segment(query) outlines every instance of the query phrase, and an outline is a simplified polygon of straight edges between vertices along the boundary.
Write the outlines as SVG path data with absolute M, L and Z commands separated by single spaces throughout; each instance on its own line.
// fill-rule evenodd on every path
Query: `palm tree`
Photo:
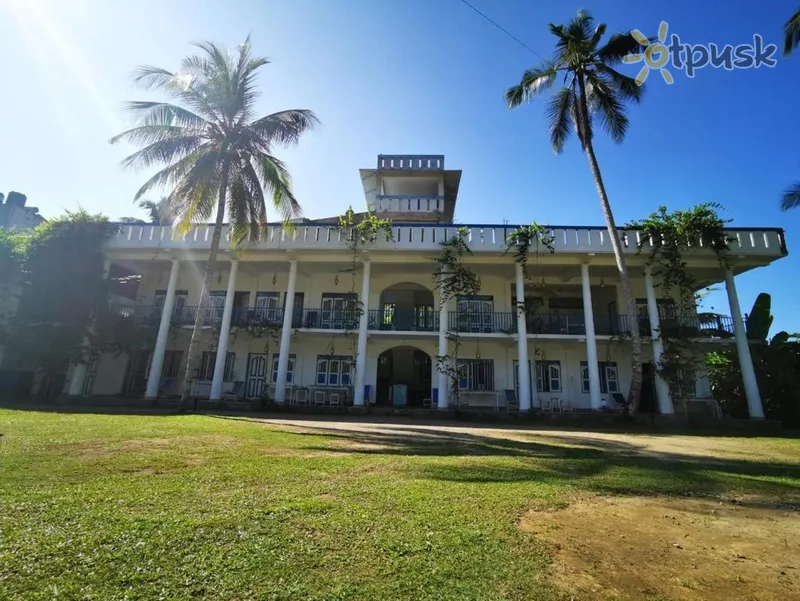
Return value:
M 148 213 L 151 224 L 168 226 L 173 224 L 173 219 L 169 204 L 169 196 L 163 195 L 158 201 L 146 200 L 139 200 L 138 207 L 144 210 Z
M 794 208 L 800 207 L 800 180 L 790 185 L 784 192 L 781 201 L 781 211 L 787 211 Z
M 549 101 L 546 113 L 553 149 L 557 154 L 561 152 L 573 128 L 586 155 L 596 186 L 620 276 L 621 285 L 625 298 L 632 339 L 632 376 L 629 394 L 629 406 L 634 413 L 638 405 L 642 383 L 641 344 L 635 298 L 631 294 L 627 265 L 593 146 L 594 123 L 599 122 L 615 142 L 623 141 L 629 124 L 624 101 L 639 102 L 644 90 L 635 80 L 620 73 L 614 69 L 624 57 L 641 49 L 640 43 L 629 33 L 616 33 L 603 45 L 599 45 L 608 26 L 600 23 L 595 29 L 593 17 L 581 10 L 567 26 L 549 24 L 549 30 L 557 38 L 555 51 L 551 59 L 539 66 L 525 71 L 519 83 L 508 89 L 505 96 L 508 107 L 512 109 L 532 100 L 554 84 L 557 77 L 562 76 L 564 84 Z
M 291 189 L 290 173 L 284 163 L 273 155 L 274 145 L 297 143 L 301 135 L 319 122 L 310 110 L 286 110 L 254 119 L 258 93 L 255 80 L 257 69 L 269 63 L 267 59 L 252 56 L 249 37 L 232 55 L 209 41 L 197 44 L 198 52 L 183 59 L 180 69 L 175 72 L 152 66 L 140 66 L 135 78 L 137 84 L 166 93 L 174 102 L 140 101 L 128 103 L 127 108 L 140 119 L 139 125 L 112 138 L 111 143 L 125 141 L 142 147 L 121 162 L 124 167 L 140 168 L 163 167 L 144 183 L 134 197 L 138 201 L 154 187 L 170 188 L 168 205 L 180 228 L 186 230 L 194 223 L 207 221 L 214 214 L 214 229 L 196 318 L 190 342 L 180 408 L 186 409 L 196 360 L 196 351 L 208 301 L 210 279 L 217 259 L 225 212 L 229 215 L 231 242 L 235 244 L 258 239 L 265 230 L 267 211 L 265 190 L 284 221 L 301 215 L 301 208 Z
M 800 45 L 800 9 L 798 9 L 788 21 L 784 24 L 784 55 L 788 56 L 790 53 Z

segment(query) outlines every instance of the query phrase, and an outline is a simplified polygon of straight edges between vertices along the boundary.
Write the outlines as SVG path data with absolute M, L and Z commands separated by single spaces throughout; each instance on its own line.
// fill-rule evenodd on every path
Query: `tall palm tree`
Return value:
M 162 195 L 158 201 L 154 201 L 145 199 L 138 202 L 138 207 L 146 211 L 148 214 L 151 224 L 168 226 L 173 224 L 173 217 L 171 213 L 170 202 L 169 196 Z
M 142 147 L 121 162 L 124 167 L 140 168 L 163 167 L 144 183 L 134 197 L 138 201 L 154 187 L 169 188 L 168 205 L 180 228 L 186 230 L 194 223 L 205 222 L 214 214 L 214 229 L 196 318 L 190 342 L 180 408 L 186 409 L 196 361 L 196 352 L 208 302 L 210 280 L 217 258 L 224 217 L 228 212 L 232 244 L 259 239 L 265 228 L 267 212 L 267 196 L 284 221 L 301 215 L 301 207 L 292 192 L 290 175 L 287 166 L 272 154 L 276 144 L 295 144 L 303 134 L 319 122 L 312 111 L 292 109 L 254 118 L 257 97 L 256 72 L 270 61 L 252 55 L 249 37 L 233 54 L 210 42 L 195 44 L 200 51 L 183 59 L 179 70 L 174 72 L 154 66 L 141 66 L 134 79 L 139 85 L 166 93 L 174 102 L 138 101 L 128 103 L 127 109 L 139 118 L 139 125 L 112 138 L 111 143 L 125 141 Z
M 798 9 L 788 21 L 784 24 L 784 55 L 788 55 L 800 45 L 800 9 Z
M 573 128 L 587 157 L 596 186 L 620 276 L 621 285 L 625 298 L 632 339 L 632 376 L 629 394 L 629 408 L 634 413 L 638 407 L 642 380 L 641 355 L 641 341 L 635 300 L 631 293 L 628 271 L 616 225 L 593 147 L 594 123 L 599 122 L 615 142 L 622 142 L 627 131 L 629 123 L 624 101 L 639 102 L 644 90 L 635 80 L 620 73 L 614 69 L 624 57 L 642 49 L 638 41 L 629 33 L 616 33 L 603 45 L 599 45 L 608 27 L 604 24 L 593 26 L 594 20 L 588 13 L 581 11 L 566 26 L 549 24 L 549 30 L 557 39 L 553 57 L 541 65 L 525 71 L 519 83 L 506 91 L 506 101 L 509 108 L 513 109 L 541 94 L 552 86 L 558 77 L 563 76 L 564 85 L 553 95 L 548 104 L 546 112 L 553 150 L 560 154 Z

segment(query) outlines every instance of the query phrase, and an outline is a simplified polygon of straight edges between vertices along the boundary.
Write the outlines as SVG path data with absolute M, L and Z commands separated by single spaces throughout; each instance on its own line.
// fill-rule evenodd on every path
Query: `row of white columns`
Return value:
M 732 272 L 727 271 L 725 277 L 744 385 L 751 417 L 760 419 L 764 416 Z M 593 314 L 589 264 L 581 264 L 582 293 L 585 321 L 590 403 L 592 409 L 599 410 L 602 404 L 597 345 Z M 179 259 L 173 259 L 145 396 L 152 399 L 157 397 L 166 348 L 179 269 Z M 519 402 L 521 411 L 531 410 L 531 390 L 530 371 L 523 367 L 528 365 L 528 347 L 525 310 L 521 299 L 525 298 L 523 268 L 516 264 L 515 281 L 517 305 Z M 280 344 L 275 400 L 278 404 L 286 401 L 286 380 L 289 359 L 298 263 L 295 258 L 289 261 L 289 275 Z M 358 334 L 354 399 L 354 406 L 364 406 L 367 362 L 368 308 L 371 270 L 371 263 L 367 259 L 363 264 L 360 319 Z M 238 261 L 232 260 L 211 388 L 210 400 L 221 400 L 225 364 L 232 316 Z M 657 365 L 663 351 L 663 344 L 659 336 L 659 316 L 653 278 L 650 270 L 646 269 L 644 277 L 654 357 Z M 448 305 L 440 296 L 439 311 L 438 354 L 442 357 L 448 355 L 448 342 L 447 327 Z M 655 386 L 658 404 L 661 414 L 673 414 L 674 409 L 667 383 L 656 374 Z M 434 373 L 438 387 L 438 407 L 446 410 L 449 406 L 449 377 L 434 363 Z

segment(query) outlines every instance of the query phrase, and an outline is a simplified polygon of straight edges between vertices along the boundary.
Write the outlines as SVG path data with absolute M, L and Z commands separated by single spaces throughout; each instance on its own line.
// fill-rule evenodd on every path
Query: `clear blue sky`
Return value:
M 117 0 L 0 0 L 0 47 L 2 83 L 0 98 L 0 191 L 19 190 L 47 217 L 81 206 L 113 217 L 142 215 L 132 204 L 132 196 L 145 175 L 122 171 L 118 164 L 128 149 L 108 146 L 108 138 L 130 123 L 121 108 L 124 101 L 149 97 L 131 86 L 130 74 L 137 65 L 147 63 L 174 69 L 193 41 L 211 39 L 232 47 L 251 32 L 256 51 L 274 60 L 262 73 L 262 112 L 290 108 L 313 108 L 324 124 L 297 147 L 282 153 L 294 173 L 296 192 L 309 218 L 364 206 L 358 168 L 373 166 L 378 153 L 441 153 L 449 167 L 464 170 L 456 218 L 463 223 L 501 222 L 602 225 L 602 216 L 585 158 L 574 140 L 561 157 L 551 153 L 541 102 L 511 113 L 503 104 L 503 91 L 539 60 L 457 0 Z M 677 72 L 672 87 L 653 75 L 643 104 L 632 109 L 630 134 L 621 147 L 599 136 L 597 152 L 618 222 L 643 217 L 661 203 L 681 209 L 706 200 L 723 203 L 736 226 L 778 226 L 786 228 L 790 250 L 800 248 L 800 210 L 783 215 L 777 207 L 782 188 L 800 178 L 797 109 L 800 104 L 800 52 L 771 69 L 729 72 L 706 68 L 692 80 Z M 779 44 L 783 22 L 797 9 L 798 0 L 729 0 L 724 3 L 672 0 L 668 2 L 540 0 L 470 0 L 544 57 L 554 42 L 546 23 L 566 21 L 584 7 L 613 31 L 637 28 L 652 36 L 663 19 L 686 43 L 747 43 L 755 32 Z M 799 262 L 796 255 L 737 278 L 743 310 L 748 310 L 759 291 L 771 292 L 777 328 L 800 332 L 795 306 Z M 716 293 L 708 304 L 727 314 L 724 294 Z M 623 68 L 634 76 L 637 65 Z

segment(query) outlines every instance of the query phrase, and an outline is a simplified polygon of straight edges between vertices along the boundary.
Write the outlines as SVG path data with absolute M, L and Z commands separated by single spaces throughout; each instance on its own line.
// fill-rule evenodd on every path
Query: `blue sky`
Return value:
M 323 125 L 295 147 L 282 153 L 294 173 L 296 192 L 309 218 L 364 206 L 358 169 L 373 166 L 378 153 L 433 153 L 446 155 L 446 166 L 464 170 L 456 218 L 463 223 L 497 222 L 602 225 L 602 217 L 587 163 L 574 139 L 560 157 L 550 150 L 541 102 L 510 113 L 503 104 L 503 91 L 539 60 L 457 0 L 191 0 L 70 0 L 0 0 L 0 53 L 2 64 L 0 191 L 19 190 L 47 217 L 81 206 L 113 217 L 142 216 L 131 200 L 144 175 L 120 170 L 119 163 L 129 149 L 109 146 L 108 138 L 130 123 L 121 108 L 124 101 L 149 97 L 131 86 L 130 72 L 143 62 L 173 69 L 193 41 L 211 39 L 232 47 L 251 33 L 256 51 L 274 60 L 262 73 L 262 112 L 291 108 L 313 108 Z M 778 226 L 786 228 L 790 250 L 798 243 L 800 212 L 780 213 L 777 204 L 782 188 L 800 178 L 796 109 L 800 102 L 800 51 L 771 69 L 727 72 L 705 68 L 693 80 L 677 72 L 672 87 L 652 75 L 644 102 L 631 110 L 631 128 L 625 143 L 618 146 L 600 135 L 595 146 L 618 223 L 645 216 L 659 204 L 681 209 L 705 201 L 721 202 L 736 226 Z M 546 23 L 566 21 L 584 7 L 613 31 L 637 28 L 652 36 L 663 19 L 686 43 L 748 43 L 755 32 L 779 44 L 783 22 L 797 9 L 797 0 L 728 0 L 721 11 L 718 3 L 681 0 L 654 2 L 611 0 L 580 1 L 470 0 L 544 57 L 554 42 Z M 794 307 L 798 259 L 791 257 L 736 278 L 743 310 L 748 310 L 759 291 L 771 292 L 777 329 L 800 331 Z M 720 291 L 707 304 L 727 314 L 726 298 Z M 634 76 L 639 65 L 622 68 Z

